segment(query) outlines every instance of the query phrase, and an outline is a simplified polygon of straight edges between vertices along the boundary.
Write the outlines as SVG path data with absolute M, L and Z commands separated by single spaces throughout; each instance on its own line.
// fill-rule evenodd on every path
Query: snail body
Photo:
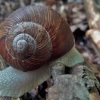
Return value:
M 56 12 L 50 8 L 45 6 L 33 5 L 35 6 L 28 6 L 17 10 L 8 16 L 2 25 L 0 29 L 0 54 L 3 58 L 10 66 L 4 70 L 0 71 L 0 96 L 7 96 L 16 98 L 21 96 L 25 93 L 29 91 L 37 86 L 43 82 L 51 76 L 51 66 L 52 66 L 57 63 L 61 63 L 65 66 L 72 67 L 76 65 L 77 64 L 84 62 L 84 60 L 80 53 L 75 49 L 73 35 L 66 21 Z

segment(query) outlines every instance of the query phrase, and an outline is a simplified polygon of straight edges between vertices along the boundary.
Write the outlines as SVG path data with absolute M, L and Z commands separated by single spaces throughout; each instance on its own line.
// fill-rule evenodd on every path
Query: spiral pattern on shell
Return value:
M 0 48 L 0 53 L 6 61 L 6 62 L 15 68 L 20 69 L 25 71 L 29 71 L 34 70 L 40 67 L 48 61 L 51 60 L 55 59 L 61 56 L 70 51 L 74 44 L 74 39 L 70 29 L 67 23 L 60 15 L 50 8 L 45 6 L 33 5 L 35 6 L 30 6 L 21 8 L 17 10 L 8 16 L 8 17 L 4 22 L 0 29 L 0 44 L 1 50 Z
M 42 29 L 40 25 L 37 25 L 31 22 L 23 22 L 21 23 L 20 23 L 11 28 L 11 29 L 8 34 L 7 37 L 6 41 L 7 49 L 9 53 L 10 54 L 14 57 L 18 59 L 23 60 L 30 58 L 36 51 L 36 42 L 34 38 L 35 37 L 32 37 L 30 33 L 28 35 L 26 31 L 32 29 L 34 30 L 34 28 L 38 28 L 37 32 L 38 31 L 40 27 Z M 38 34 L 40 34 L 39 31 Z M 36 34 L 35 32 L 34 34 Z
M 35 54 L 37 46 L 35 45 L 38 45 L 38 50 L 39 48 L 40 50 L 38 41 L 41 42 L 41 46 L 45 51 L 50 58 L 51 52 L 50 54 L 51 50 L 51 46 L 52 46 L 50 42 L 50 38 L 46 30 L 41 26 L 37 24 L 30 22 L 22 22 L 18 24 L 13 27 L 12 27 L 7 36 L 6 43 L 8 52 L 14 57 L 20 60 L 24 60 L 28 59 L 33 55 Z M 46 59 L 48 59 L 48 57 L 44 55 L 44 58 L 47 57 Z M 49 53 L 45 50 L 50 49 L 48 50 L 49 52 Z M 39 51 L 40 52 L 43 50 Z M 41 55 L 43 55 L 42 53 Z M 39 54 L 38 56 L 40 56 Z M 43 48 L 44 47 L 46 48 Z

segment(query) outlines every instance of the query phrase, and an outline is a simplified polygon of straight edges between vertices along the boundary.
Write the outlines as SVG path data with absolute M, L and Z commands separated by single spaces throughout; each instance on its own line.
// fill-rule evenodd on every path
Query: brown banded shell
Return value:
M 74 44 L 74 39 L 70 29 L 66 21 L 56 12 L 50 8 L 45 6 L 33 5 L 35 6 L 28 6 L 17 10 L 8 16 L 4 22 L 0 29 L 0 53 L 7 63 L 14 67 L 14 68 L 19 69 L 26 71 L 29 71 L 34 70 L 40 67 L 48 61 L 51 60 L 55 59 L 61 56 L 70 51 Z

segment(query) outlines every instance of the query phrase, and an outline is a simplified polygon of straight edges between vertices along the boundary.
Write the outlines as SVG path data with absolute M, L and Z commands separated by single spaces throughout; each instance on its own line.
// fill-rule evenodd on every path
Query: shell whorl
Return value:
M 36 51 L 36 42 L 34 38 L 34 37 L 31 36 L 31 34 L 28 34 L 24 32 L 31 29 L 31 28 L 33 29 L 37 27 L 37 28 L 41 28 L 43 30 L 40 25 L 35 24 L 31 22 L 22 22 L 18 24 L 17 24 L 13 27 L 12 27 L 7 35 L 6 41 L 7 49 L 9 53 L 10 54 L 14 57 L 20 60 L 24 60 L 30 58 Z
M 21 22 L 17 24 L 12 27 L 11 28 L 7 34 L 5 42 L 6 48 L 7 51 L 5 51 L 9 53 L 5 56 L 7 56 L 7 60 L 9 60 L 11 56 L 12 58 L 13 59 L 9 61 L 11 65 L 11 61 L 13 64 L 20 65 L 15 67 L 15 65 L 13 65 L 15 68 L 25 70 L 23 71 L 28 71 L 37 69 L 38 68 L 42 65 L 49 59 L 51 55 L 52 45 L 50 37 L 48 32 L 40 25 L 36 23 L 30 22 Z M 43 54 L 45 51 L 46 55 Z M 17 64 L 16 62 L 17 60 Z
M 33 38 L 29 35 L 25 33 L 22 33 L 18 35 L 14 38 L 13 43 L 13 47 L 16 52 L 21 53 L 26 53 L 26 52 L 31 53 L 26 55 L 34 54 L 34 53 L 36 50 L 36 43 L 34 39 L 35 38 Z M 28 52 L 28 51 L 29 51 L 30 52 Z
M 74 39 L 71 31 L 67 23 L 60 15 L 50 8 L 45 6 L 33 5 L 35 6 L 28 6 L 17 10 L 8 16 L 8 18 L 6 19 L 1 27 L 0 32 L 0 47 L 3 49 L 0 49 L 0 53 L 6 61 L 9 64 L 14 67 L 25 71 L 29 71 L 34 70 L 40 67 L 49 60 L 52 60 L 62 56 L 63 55 L 71 50 L 74 45 Z M 16 47 L 16 40 L 17 42 L 16 36 L 18 37 L 18 41 L 21 36 L 23 39 L 23 33 L 26 37 L 26 34 L 31 38 L 32 42 L 35 45 L 30 48 L 28 48 L 28 42 L 26 42 L 26 40 L 19 41 Z M 30 23 L 29 26 L 33 28 L 29 29 L 28 30 L 26 26 L 25 28 L 25 23 L 28 23 L 26 22 Z M 21 48 L 20 42 L 22 45 L 23 49 L 19 49 Z M 27 52 L 28 50 L 33 52 Z M 20 25 L 23 23 L 24 23 L 22 26 Z M 19 24 L 21 27 L 18 27 Z M 22 53 L 22 51 L 24 51 L 23 54 Z M 19 28 L 17 30 L 17 27 Z M 15 29 L 15 31 L 12 30 Z M 21 32 L 19 30 L 20 28 Z M 14 35 L 9 35 L 12 34 Z M 35 49 L 36 46 L 36 51 Z M 23 55 L 24 53 L 24 56 L 21 55 Z M 11 43 L 10 41 L 11 39 Z M 23 26 L 23 29 L 22 27 Z M 35 27 L 32 27 L 33 26 Z M 40 27 L 37 27 L 38 26 Z M 27 30 L 24 30 L 25 29 Z M 15 34 L 16 33 L 18 34 Z M 26 54 L 28 55 L 25 55 Z

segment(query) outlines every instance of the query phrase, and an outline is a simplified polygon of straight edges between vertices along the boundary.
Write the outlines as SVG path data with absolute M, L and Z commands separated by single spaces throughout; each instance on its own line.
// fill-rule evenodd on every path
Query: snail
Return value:
M 80 53 L 77 51 L 74 45 L 75 43 L 74 38 L 69 26 L 65 20 L 55 11 L 49 7 L 45 6 L 35 5 L 31 5 L 26 7 L 20 8 L 8 16 L 3 23 L 0 28 L 0 54 L 3 58 L 10 66 L 4 70 L 0 71 L 0 96 L 7 96 L 16 98 L 22 96 L 25 92 L 29 91 L 37 86 L 47 79 L 51 76 L 51 66 L 54 64 L 59 63 L 57 62 L 64 64 L 65 66 L 72 67 L 77 64 L 83 62 L 84 62 L 84 60 Z

